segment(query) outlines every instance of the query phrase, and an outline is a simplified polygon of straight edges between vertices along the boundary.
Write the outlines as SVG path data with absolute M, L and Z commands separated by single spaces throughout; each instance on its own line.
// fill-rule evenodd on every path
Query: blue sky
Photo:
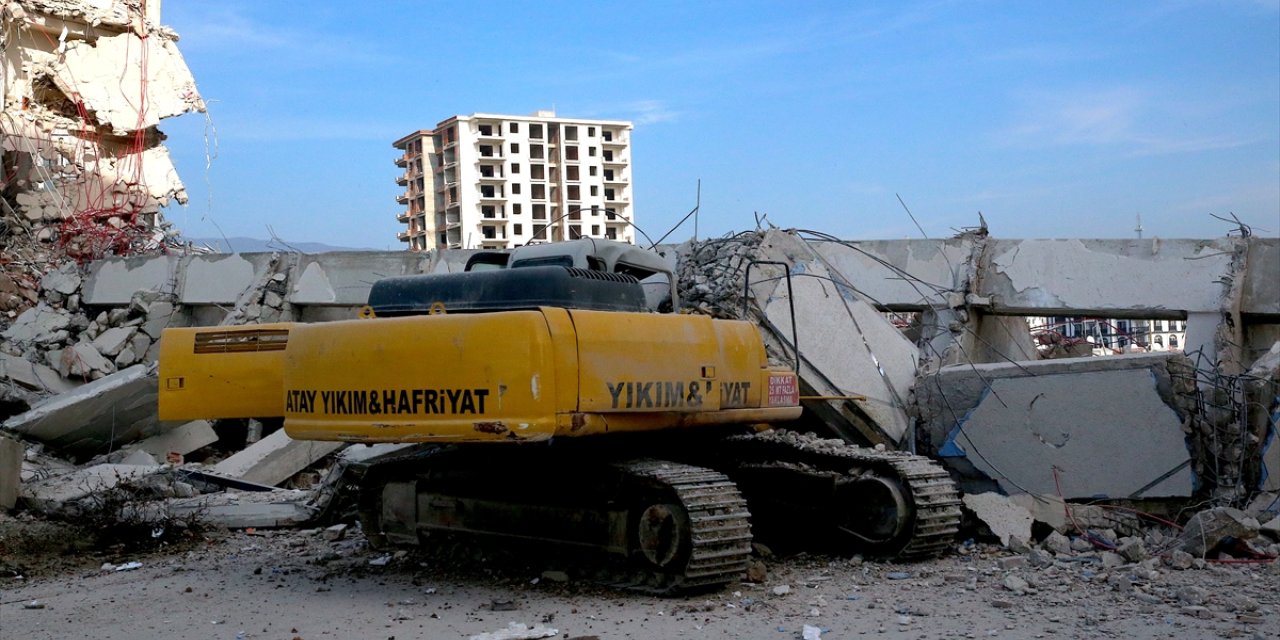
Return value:
M 637 224 L 652 237 L 663 235 L 693 206 L 698 178 L 702 179 L 701 237 L 754 228 L 756 211 L 778 226 L 822 230 L 850 239 L 920 237 L 894 194 L 901 195 L 930 238 L 977 224 L 979 210 L 996 237 L 1131 237 L 1139 213 L 1148 237 L 1214 237 L 1232 228 L 1209 215 L 1233 212 L 1263 235 L 1280 235 L 1280 0 L 1116 2 L 777 2 L 325 2 L 165 0 L 162 20 L 181 34 L 181 49 L 209 106 L 209 118 L 190 114 L 161 124 L 192 201 L 167 213 L 188 236 L 269 236 L 357 247 L 399 250 L 393 140 L 458 113 L 525 113 L 554 107 L 560 116 L 634 120 L 633 171 Z M 688 224 L 671 235 L 681 241 L 693 233 Z

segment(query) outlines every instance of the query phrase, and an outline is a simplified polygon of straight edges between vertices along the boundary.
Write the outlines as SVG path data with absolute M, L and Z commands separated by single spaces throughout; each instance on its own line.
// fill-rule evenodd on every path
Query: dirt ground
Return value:
M 55 561 L 10 561 L 0 583 L 0 639 L 226 639 L 452 639 L 502 630 L 514 623 L 556 632 L 557 638 L 733 638 L 778 640 L 817 636 L 826 639 L 878 636 L 897 638 L 1280 638 L 1280 568 L 1275 564 L 1213 564 L 1178 571 L 1155 560 L 1105 569 L 1098 554 L 1078 554 L 1035 568 L 1027 556 L 980 545 L 929 563 L 896 564 L 813 556 L 765 560 L 769 577 L 761 584 L 739 583 L 711 593 L 680 597 L 659 597 L 613 590 L 535 563 L 525 568 L 475 560 L 451 562 L 419 554 L 392 556 L 368 549 L 358 531 L 330 541 L 321 530 L 218 533 L 175 548 L 139 555 L 76 551 Z M 128 562 L 142 563 L 137 569 L 116 570 Z

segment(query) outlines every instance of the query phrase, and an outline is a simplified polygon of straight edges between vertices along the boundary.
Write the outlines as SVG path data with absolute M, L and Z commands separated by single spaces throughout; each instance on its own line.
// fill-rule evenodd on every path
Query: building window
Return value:
M 481 187 L 481 193 L 482 197 L 489 198 L 495 197 L 495 188 L 491 185 L 485 185 Z
M 535 144 L 531 144 L 529 154 L 531 159 L 543 159 L 544 155 L 544 149 L 543 145 Z
M 1159 335 L 1155 335 L 1153 339 L 1155 345 L 1163 347 L 1163 337 Z
M 595 135 L 595 127 L 591 126 L 593 127 L 588 127 L 587 132 L 588 137 L 594 137 Z
M 604 141 L 609 142 L 613 140 L 613 132 L 606 130 L 602 131 L 602 136 Z
M 511 206 L 513 206 L 513 215 L 520 215 L 522 212 L 522 203 L 515 203 Z
M 604 174 L 604 179 L 607 181 L 614 181 L 614 173 L 612 169 L 605 169 Z
M 566 126 L 564 132 L 565 130 L 565 139 L 568 141 L 576 141 L 578 138 L 578 128 L 575 126 Z
M 519 153 L 520 148 L 518 143 L 511 143 L 510 146 L 510 152 L 513 154 Z
M 520 169 L 521 169 L 520 163 L 512 163 L 511 168 L 511 170 L 512 174 L 516 174 L 520 173 Z
M 521 183 L 513 183 L 511 189 L 513 195 L 517 195 L 521 194 Z
M 531 178 L 534 180 L 545 180 L 544 165 L 538 164 L 531 164 Z
M 614 201 L 615 197 L 615 193 L 613 189 L 605 189 L 605 199 L 608 201 Z
M 593 166 L 589 166 L 589 175 L 593 177 L 597 175 L 597 167 Z
M 494 227 L 486 225 L 482 227 L 482 234 L 485 239 L 496 239 L 496 232 Z
M 547 238 L 545 236 L 546 225 L 539 224 L 535 224 L 533 233 L 530 239 L 533 240 L 537 239 L 541 239 L 546 240 Z
M 567 187 L 568 199 L 572 201 L 576 201 L 580 200 L 580 189 L 578 185 L 570 185 Z
M 581 231 L 581 227 L 578 225 L 574 225 L 569 227 L 569 235 L 570 239 L 578 239 L 582 237 Z
M 599 225 L 592 225 L 591 228 L 591 234 L 594 236 L 598 236 L 600 232 L 599 231 Z
M 1179 340 L 1177 335 L 1169 335 L 1169 349 L 1175 349 L 1179 347 Z
M 578 160 L 578 147 L 566 145 L 564 150 L 566 159 L 575 161 Z
M 566 170 L 567 180 L 572 181 L 579 181 L 579 168 L 576 166 L 569 166 Z
M 545 190 L 545 185 L 538 184 L 531 185 L 531 190 L 532 198 L 538 200 L 542 200 L 546 199 Z
M 593 198 L 594 197 L 598 195 L 598 187 L 595 185 L 591 185 L 590 188 L 590 194 Z
M 491 219 L 495 217 L 495 207 L 491 205 L 485 205 L 481 207 L 482 217 Z
M 546 220 L 546 210 L 545 205 L 541 204 L 534 204 L 532 208 L 532 215 L 533 219 L 538 220 Z M 535 229 L 539 225 L 535 225 Z
M 493 147 L 489 145 L 482 145 L 479 147 L 480 155 L 483 157 L 493 157 Z
M 513 234 L 517 236 L 522 235 L 523 232 L 521 223 L 515 223 L 513 226 Z
M 509 133 L 519 133 L 519 124 L 515 122 L 511 122 L 509 125 Z
M 491 125 L 487 124 L 483 124 L 479 126 L 479 131 L 480 135 L 487 136 L 493 136 L 493 129 Z
M 529 134 L 530 138 L 535 139 L 543 139 L 543 128 L 542 124 L 530 124 L 529 129 Z
M 591 158 L 596 156 L 596 147 L 592 146 L 588 146 L 588 154 Z

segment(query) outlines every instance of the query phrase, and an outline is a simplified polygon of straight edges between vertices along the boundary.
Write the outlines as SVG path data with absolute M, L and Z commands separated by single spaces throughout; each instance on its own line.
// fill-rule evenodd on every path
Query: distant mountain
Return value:
M 243 237 L 217 238 L 198 238 L 184 237 L 183 240 L 188 241 L 197 246 L 207 246 L 224 253 L 246 253 L 296 250 L 308 254 L 348 251 L 376 251 L 376 249 L 336 246 L 314 242 L 284 242 Z

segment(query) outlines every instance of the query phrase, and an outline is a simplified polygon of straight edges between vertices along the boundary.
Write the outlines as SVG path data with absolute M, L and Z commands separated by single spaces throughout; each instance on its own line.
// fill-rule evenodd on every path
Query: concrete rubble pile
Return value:
M 1201 558 L 1255 536 L 1262 522 L 1277 526 L 1280 394 L 1280 290 L 1262 274 L 1280 269 L 1280 241 L 1245 236 L 1211 241 L 1158 241 L 1147 247 L 1116 241 L 1010 241 L 990 239 L 983 228 L 940 241 L 852 242 L 774 229 L 691 243 L 679 248 L 680 294 L 687 311 L 752 320 L 762 327 L 771 357 L 781 363 L 799 362 L 802 396 L 822 397 L 802 401 L 822 428 L 855 442 L 907 449 L 939 458 L 958 481 L 976 521 L 1006 543 L 1023 545 L 1048 531 L 1083 535 L 1096 529 L 1139 537 L 1164 526 L 1133 512 L 1151 510 L 1175 521 L 1191 505 L 1242 509 L 1233 521 L 1250 523 L 1188 548 Z M 1190 320 L 1188 352 L 1147 352 L 1105 357 L 1071 357 L 1035 348 L 1023 315 L 1167 314 L 1180 308 Z M 1264 535 L 1260 548 L 1234 547 L 1243 555 L 1280 552 Z M 1114 270 L 1137 274 L 1134 281 L 1115 282 Z
M 160 119 L 206 109 L 177 46 L 178 35 L 160 23 L 160 1 L 2 0 L 0 4 L 0 37 L 3 41 L 0 86 L 0 217 L 0 312 L 12 317 L 38 301 L 41 282 L 47 272 L 65 262 L 158 251 L 174 243 L 160 209 L 171 202 L 186 202 L 187 195 L 162 142 L 166 136 L 156 127 Z M 68 312 L 75 313 L 76 300 L 67 298 Z
M 135 261 L 189 254 L 160 211 L 171 202 L 186 203 L 187 195 L 166 150 L 158 125 L 162 119 L 206 110 L 193 78 L 177 47 L 178 34 L 160 23 L 160 0 L 0 0 L 0 39 L 3 43 L 0 71 L 0 165 L 0 373 L 0 509 L 21 504 L 34 511 L 66 514 L 115 489 L 128 488 L 140 499 L 168 499 L 164 512 L 180 511 L 206 491 L 217 491 L 221 502 L 200 509 L 258 525 L 300 520 L 312 510 L 299 506 L 308 492 L 255 491 L 253 499 L 226 496 L 224 486 L 269 490 L 331 452 L 333 447 L 292 447 L 281 431 L 243 444 L 222 442 L 217 427 L 204 422 L 165 424 L 156 419 L 156 362 L 163 328 L 207 322 L 180 303 L 172 280 L 130 288 L 123 300 L 95 301 L 94 261 L 109 256 Z M 278 320 L 286 312 L 284 275 L 270 272 L 254 283 L 238 285 L 238 296 L 212 325 Z M 211 470 L 195 461 L 218 462 Z M 236 502 L 255 505 L 237 511 Z

